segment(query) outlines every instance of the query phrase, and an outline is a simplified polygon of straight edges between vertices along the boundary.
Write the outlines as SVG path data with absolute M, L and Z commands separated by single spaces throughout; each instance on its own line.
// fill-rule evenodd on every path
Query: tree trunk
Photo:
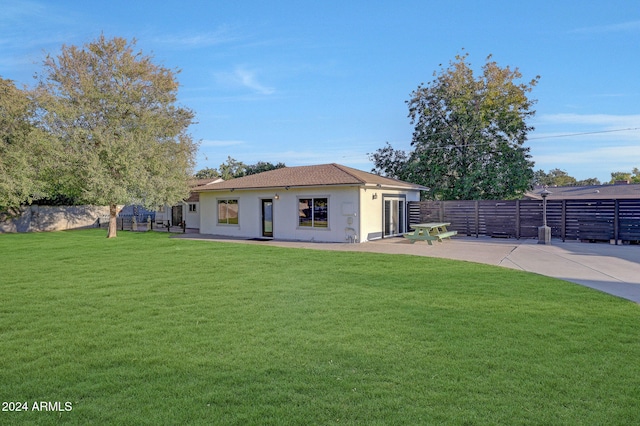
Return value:
M 117 235 L 117 205 L 113 204 L 112 204 L 108 207 L 110 207 L 110 211 L 109 226 L 108 231 L 107 238 L 115 238 Z

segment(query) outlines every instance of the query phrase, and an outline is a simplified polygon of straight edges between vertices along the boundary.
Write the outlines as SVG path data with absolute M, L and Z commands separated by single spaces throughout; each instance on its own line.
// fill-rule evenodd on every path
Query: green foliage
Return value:
M 246 167 L 244 163 L 236 160 L 229 156 L 228 155 L 227 161 L 219 166 L 219 171 L 220 177 L 225 180 L 229 180 L 235 178 L 244 176 Z
M 640 169 L 634 168 L 631 173 L 625 172 L 611 172 L 611 178 L 610 183 L 614 183 L 617 181 L 627 181 L 631 183 L 640 183 Z
M 221 177 L 225 180 L 246 176 L 280 168 L 287 167 L 284 163 L 280 162 L 275 165 L 269 162 L 265 162 L 259 161 L 258 163 L 251 165 L 247 165 L 228 156 L 227 161 L 219 166 L 219 169 L 211 168 L 206 168 L 199 171 L 193 176 L 200 179 L 205 178 L 210 178 Z
M 601 185 L 601 184 L 600 180 L 594 177 L 595 178 L 589 178 L 582 180 L 577 181 L 576 184 L 578 186 L 592 186 Z
M 573 177 L 569 176 L 567 172 L 557 168 L 555 168 L 546 173 L 542 170 L 539 170 L 534 173 L 534 185 L 551 186 L 569 186 L 577 184 L 577 180 Z
M 572 177 L 567 172 L 557 168 L 550 170 L 548 174 L 542 170 L 537 170 L 534 174 L 533 185 L 548 186 L 584 186 L 601 185 L 601 182 L 596 178 L 589 178 L 579 181 Z
M 549 171 L 549 173 L 545 173 L 542 169 L 535 172 L 533 181 L 534 185 L 555 186 L 580 186 L 601 185 L 602 183 L 596 178 L 590 178 L 578 181 L 573 177 L 568 175 L 568 173 L 557 168 Z M 608 183 L 613 184 L 618 181 L 626 181 L 630 183 L 640 183 L 640 169 L 634 168 L 631 173 L 627 172 L 611 172 L 611 179 Z
M 534 102 L 528 99 L 527 95 L 537 83 L 537 78 L 527 84 L 517 84 L 513 81 L 522 78 L 518 69 L 501 68 L 489 58 L 483 68 L 483 75 L 476 79 L 464 55 L 456 57 L 448 69 L 443 69 L 429 85 L 420 85 L 408 102 L 410 117 L 415 128 L 412 144 L 415 148 L 410 163 L 410 173 L 424 185 L 430 187 L 433 198 L 448 199 L 475 199 L 510 198 L 518 195 L 528 189 L 532 173 L 529 149 L 522 146 L 531 127 L 526 124 L 526 119 L 535 114 L 531 108 Z
M 3 261 L 0 267 L 0 380 L 5 401 L 71 401 L 72 412 L 2 412 L 2 424 L 347 424 L 351 425 L 428 424 L 638 424 L 640 420 L 640 342 L 638 338 L 639 305 L 574 284 L 506 268 L 424 257 L 278 248 L 269 246 L 169 239 L 166 233 L 122 233 L 119 239 L 105 241 L 98 230 L 0 236 Z
M 258 163 L 251 165 L 245 166 L 245 170 L 244 174 L 245 176 L 255 174 L 286 167 L 285 163 L 279 162 L 275 165 L 269 162 L 265 162 L 259 161 Z
M 389 142 L 386 142 L 385 147 L 379 149 L 374 153 L 368 153 L 370 160 L 374 162 L 374 167 L 371 171 L 380 175 L 396 179 L 405 180 L 409 179 L 408 172 L 408 156 L 406 152 L 402 150 L 396 150 L 391 146 Z
M 0 212 L 10 211 L 44 196 L 45 185 L 42 179 L 42 173 L 47 163 L 43 153 L 47 146 L 42 133 L 38 132 L 31 124 L 30 120 L 33 112 L 33 105 L 29 97 L 28 93 L 17 88 L 12 81 L 0 78 Z
M 538 77 L 527 83 L 516 83 L 522 76 L 518 69 L 502 68 L 488 58 L 482 69 L 482 75 L 476 78 L 466 59 L 468 55 L 457 56 L 447 69 L 442 69 L 428 85 L 421 84 L 412 94 L 408 103 L 410 120 L 415 126 L 412 143 L 413 148 L 405 167 L 400 167 L 400 175 L 406 180 L 429 187 L 428 197 L 438 199 L 503 199 L 517 197 L 529 188 L 533 175 L 529 149 L 523 146 L 528 132 L 534 129 L 525 122 L 536 112 L 531 109 L 535 101 L 528 99 L 527 95 L 537 83 Z
M 194 177 L 198 179 L 206 179 L 215 178 L 219 177 L 219 174 L 216 168 L 210 168 L 206 167 L 206 168 L 200 170 L 194 174 Z
M 56 174 L 51 177 L 55 184 L 62 186 L 65 194 L 72 193 L 87 203 L 100 205 L 135 204 L 151 207 L 164 204 L 172 204 L 187 197 L 197 144 L 193 142 L 187 130 L 194 116 L 192 111 L 176 106 L 178 85 L 175 71 L 153 64 L 152 58 L 134 50 L 135 40 L 130 43 L 121 38 L 106 39 L 104 35 L 80 48 L 73 46 L 63 46 L 58 57 L 47 56 L 36 93 L 40 110 L 37 116 L 39 127 L 59 140 L 59 163 Z M 114 229 L 108 234 L 115 237 Z

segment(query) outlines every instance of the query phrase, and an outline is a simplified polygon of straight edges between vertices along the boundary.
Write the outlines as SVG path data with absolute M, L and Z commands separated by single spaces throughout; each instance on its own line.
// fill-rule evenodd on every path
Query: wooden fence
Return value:
M 457 230 L 459 235 L 515 238 L 538 238 L 538 227 L 543 226 L 543 203 L 539 200 L 518 200 L 494 201 L 483 200 L 481 201 L 426 201 L 409 203 L 409 224 L 428 222 L 451 222 L 450 229 Z M 640 243 L 640 199 L 615 200 L 611 199 L 595 199 L 593 200 L 547 200 L 547 224 L 551 229 L 552 237 L 567 240 L 610 241 L 629 243 Z

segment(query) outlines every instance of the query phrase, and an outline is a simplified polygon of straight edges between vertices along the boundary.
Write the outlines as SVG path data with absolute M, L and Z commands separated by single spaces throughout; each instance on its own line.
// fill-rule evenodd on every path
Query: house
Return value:
M 155 214 L 155 219 L 156 223 L 165 225 L 169 223 L 173 226 L 179 226 L 184 220 L 186 228 L 199 228 L 200 224 L 199 192 L 195 189 L 224 181 L 222 178 L 211 178 L 209 179 L 195 179 L 190 182 L 191 188 L 190 197 L 175 205 L 164 205 L 159 207 Z
M 427 189 L 422 186 L 380 176 L 337 164 L 319 165 L 281 168 L 239 178 L 196 187 L 194 191 L 199 193 L 200 221 L 200 233 L 243 238 L 259 238 L 325 242 L 364 242 L 375 239 L 399 235 L 407 231 L 407 202 L 420 200 L 420 191 Z

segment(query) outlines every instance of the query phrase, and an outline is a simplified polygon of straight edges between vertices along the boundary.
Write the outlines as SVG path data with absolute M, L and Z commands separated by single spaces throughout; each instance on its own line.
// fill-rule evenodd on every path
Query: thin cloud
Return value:
M 242 37 L 236 34 L 227 26 L 222 26 L 215 31 L 203 33 L 192 34 L 181 34 L 167 35 L 160 37 L 156 37 L 155 41 L 164 45 L 181 48 L 201 48 L 225 44 L 232 43 L 242 39 Z
M 2 5 L 0 16 L 0 46 L 5 46 L 14 50 L 23 50 L 27 48 L 40 47 L 61 43 L 68 40 L 74 32 L 65 28 L 71 26 L 80 19 L 73 13 L 62 13 L 56 7 L 42 2 L 28 1 L 22 1 Z M 57 27 L 66 29 L 54 29 Z
M 551 169 L 559 167 L 579 179 L 596 176 L 604 182 L 609 180 L 610 173 L 617 170 L 630 171 L 640 163 L 640 115 L 582 114 L 563 114 L 541 115 L 536 121 L 535 126 L 538 130 L 531 135 L 532 154 L 536 169 Z
M 257 81 L 256 73 L 255 72 L 240 68 L 237 68 L 234 74 L 236 78 L 243 86 L 262 94 L 269 95 L 274 93 L 275 89 L 264 85 Z
M 604 129 L 615 129 L 631 127 L 640 127 L 640 114 L 630 115 L 593 114 L 583 114 L 562 113 L 558 114 L 545 114 L 538 117 L 537 126 L 548 124 L 552 124 L 556 125 L 560 124 L 573 125 L 578 124 L 582 125 L 587 124 L 597 126 Z
M 262 95 L 271 95 L 277 91 L 273 88 L 265 85 L 258 81 L 257 72 L 252 70 L 249 70 L 243 67 L 237 67 L 232 73 L 219 73 L 215 74 L 217 81 L 221 84 L 231 87 L 242 87 Z
M 20 23 L 26 20 L 30 20 L 34 18 L 42 18 L 47 16 L 47 8 L 43 3 L 30 1 L 15 2 L 17 3 L 8 2 L 2 5 L 2 12 L 0 15 L 0 22 L 7 23 Z
M 290 150 L 284 151 L 273 151 L 265 153 L 252 153 L 247 162 L 259 161 L 282 162 L 289 166 L 311 165 L 318 164 L 338 163 L 351 166 L 351 167 L 358 166 L 364 170 L 368 170 L 371 166 L 371 164 L 366 153 L 352 150 L 329 149 L 331 150 L 305 151 L 294 151 Z
M 619 23 L 615 24 L 596 26 L 586 27 L 574 29 L 569 33 L 582 34 L 594 34 L 615 33 L 626 32 L 624 33 L 635 32 L 640 32 L 640 20 L 636 21 L 632 21 Z
M 535 165 L 535 169 L 549 170 L 556 168 L 560 168 L 564 170 L 568 170 L 569 174 L 578 179 L 583 179 L 592 177 L 596 177 L 603 182 L 608 182 L 612 172 L 619 171 L 624 171 L 629 172 L 640 164 L 640 147 L 636 145 L 634 146 L 614 146 L 586 149 L 582 146 L 572 151 L 566 152 L 559 152 L 556 150 L 534 155 Z
M 239 140 L 203 140 L 200 144 L 200 148 L 207 147 L 220 147 L 235 146 L 242 145 L 246 142 Z
M 636 146 L 614 146 L 612 147 L 604 147 L 587 150 L 568 152 L 563 153 L 555 152 L 550 154 L 536 155 L 536 163 L 557 164 L 582 164 L 589 165 L 594 163 L 609 164 L 615 165 L 620 168 L 638 167 L 638 161 L 640 161 L 640 147 Z

